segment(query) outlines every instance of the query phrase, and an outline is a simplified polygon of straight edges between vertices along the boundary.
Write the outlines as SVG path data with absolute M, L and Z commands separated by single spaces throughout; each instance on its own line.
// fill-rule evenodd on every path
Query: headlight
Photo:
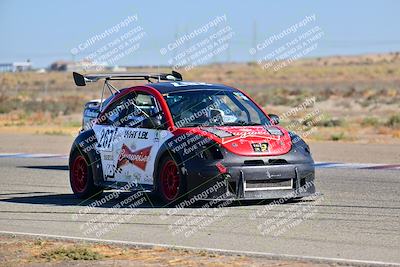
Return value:
M 293 146 L 297 148 L 303 152 L 305 152 L 307 154 L 311 154 L 311 151 L 308 145 L 309 144 L 306 144 L 302 138 L 293 132 L 289 132 L 290 138 L 291 136 L 292 144 Z

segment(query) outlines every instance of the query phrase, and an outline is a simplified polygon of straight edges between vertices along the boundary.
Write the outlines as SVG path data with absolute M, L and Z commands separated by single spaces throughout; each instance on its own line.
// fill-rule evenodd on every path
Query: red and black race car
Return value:
M 107 88 L 112 94 L 107 99 L 88 103 L 84 115 L 85 125 L 72 145 L 69 162 L 71 187 L 75 195 L 80 198 L 87 198 L 100 194 L 105 189 L 121 189 L 155 191 L 164 202 L 172 202 L 185 197 L 195 197 L 203 199 L 255 199 L 298 198 L 308 196 L 315 193 L 314 180 L 314 164 L 309 147 L 300 137 L 279 126 L 279 116 L 267 114 L 245 93 L 229 86 L 199 82 L 184 82 L 180 74 L 174 71 L 170 74 L 104 74 L 82 75 L 78 73 L 73 73 L 76 86 L 83 86 L 87 83 L 104 80 L 102 98 Z M 118 90 L 110 82 L 114 80 L 141 80 L 150 81 L 145 85 Z

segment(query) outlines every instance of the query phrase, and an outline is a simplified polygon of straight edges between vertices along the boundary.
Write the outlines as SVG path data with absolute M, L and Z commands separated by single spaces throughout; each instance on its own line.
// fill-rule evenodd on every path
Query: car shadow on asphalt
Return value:
M 25 168 L 32 169 L 49 170 L 62 170 L 66 171 L 70 169 L 69 168 L 68 165 L 42 165 L 40 166 L 17 166 L 17 168 Z
M 193 203 L 189 204 L 183 200 L 170 204 L 166 204 L 159 201 L 158 197 L 151 193 L 143 193 L 144 201 L 140 202 L 136 200 L 131 200 L 130 203 L 125 204 L 129 198 L 130 200 L 135 193 L 135 192 L 106 191 L 102 195 L 95 198 L 84 200 L 76 198 L 73 194 L 48 194 L 41 192 L 31 192 L 32 196 L 15 196 L 13 197 L 0 199 L 0 201 L 24 204 L 51 205 L 58 206 L 84 206 L 100 208 L 114 208 L 119 205 L 122 208 L 175 208 L 204 208 L 229 207 L 267 205 L 273 203 L 275 200 L 221 200 L 217 201 L 201 200 L 197 200 Z M 35 166 L 17 166 L 18 168 L 22 168 L 46 170 L 61 170 L 65 171 L 69 170 L 68 165 L 37 165 Z M 308 201 L 304 200 L 293 199 L 285 201 L 285 203 L 294 203 Z M 21 193 L 13 193 L 9 195 L 21 195 Z M 116 199 L 114 192 L 118 192 L 118 196 Z M 132 206 L 135 202 L 140 204 Z M 24 195 L 29 194 L 25 191 Z
M 3 197 L 0 202 L 5 202 L 23 204 L 45 205 L 56 206 L 75 206 L 103 208 L 166 208 L 204 208 L 227 207 L 267 205 L 273 202 L 273 200 L 233 200 L 235 201 L 227 200 L 214 201 L 198 200 L 191 205 L 181 204 L 185 202 L 182 201 L 175 204 L 165 204 L 159 201 L 157 197 L 151 193 L 143 193 L 140 198 L 132 198 L 135 196 L 135 192 L 126 192 L 110 191 L 104 193 L 96 198 L 84 200 L 76 198 L 73 194 L 53 194 L 32 192 L 32 196 L 26 196 L 25 192 L 23 196 L 19 196 L 19 193 L 14 193 L 12 197 L 7 198 Z M 300 200 L 293 200 L 289 203 L 297 202 Z

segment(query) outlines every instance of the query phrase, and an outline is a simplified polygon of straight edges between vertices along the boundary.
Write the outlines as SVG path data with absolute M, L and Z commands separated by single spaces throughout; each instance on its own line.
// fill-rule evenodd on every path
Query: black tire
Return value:
M 71 153 L 70 158 L 69 170 L 70 180 L 70 185 L 73 192 L 76 197 L 81 199 L 96 198 L 100 196 L 103 192 L 103 188 L 99 187 L 94 184 L 93 173 L 91 168 L 86 157 L 77 150 Z
M 165 204 L 171 205 L 176 203 L 178 199 L 183 200 L 186 190 L 185 182 L 184 177 L 181 173 L 180 169 L 178 165 L 173 158 L 167 155 L 160 160 L 156 178 L 156 194 L 159 199 Z

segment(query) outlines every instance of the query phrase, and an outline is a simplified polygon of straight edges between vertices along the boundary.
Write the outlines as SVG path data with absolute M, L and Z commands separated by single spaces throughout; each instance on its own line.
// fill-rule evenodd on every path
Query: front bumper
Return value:
M 264 199 L 287 198 L 303 197 L 315 193 L 314 178 L 315 178 L 314 167 L 307 164 L 298 164 L 288 165 L 264 166 L 240 166 L 229 168 L 229 174 L 228 179 L 230 187 L 229 193 L 231 193 L 238 199 Z
M 267 199 L 288 199 L 304 197 L 315 194 L 316 190 L 314 185 L 315 173 L 314 162 L 309 154 L 293 149 L 289 153 L 284 155 L 271 157 L 246 157 L 229 154 L 226 154 L 223 160 L 213 160 L 209 161 L 193 160 L 186 162 L 185 167 L 187 174 L 187 189 L 189 198 L 204 199 L 232 199 L 236 200 Z

